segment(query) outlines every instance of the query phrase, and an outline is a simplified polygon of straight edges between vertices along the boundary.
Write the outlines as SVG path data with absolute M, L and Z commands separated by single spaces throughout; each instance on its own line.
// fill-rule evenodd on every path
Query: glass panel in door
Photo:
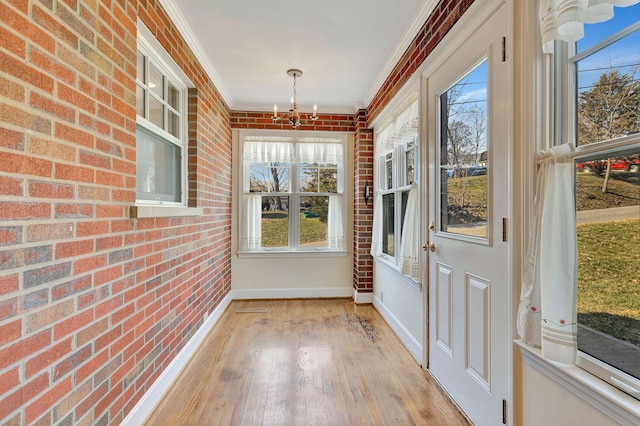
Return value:
M 447 91 L 440 96 L 441 125 L 439 166 L 440 188 L 440 210 L 441 214 L 440 231 L 476 237 L 487 238 L 488 177 L 489 173 L 487 129 L 487 100 L 488 72 L 487 61 L 484 60 Z

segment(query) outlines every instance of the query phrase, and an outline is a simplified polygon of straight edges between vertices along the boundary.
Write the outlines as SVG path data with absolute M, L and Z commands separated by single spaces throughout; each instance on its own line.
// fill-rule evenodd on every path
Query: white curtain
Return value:
M 370 254 L 375 257 L 382 255 L 382 236 L 382 218 L 383 214 L 382 207 L 382 196 L 379 191 L 376 191 L 374 198 L 374 205 L 372 229 L 372 239 L 371 243 Z
M 293 144 L 285 142 L 244 142 L 243 161 L 245 164 L 252 163 L 268 163 L 285 162 L 290 163 L 293 158 Z
M 418 134 L 418 100 L 416 99 L 409 104 L 406 108 L 396 115 L 395 119 L 382 129 L 376 136 L 376 155 L 380 155 L 390 151 L 397 145 L 403 144 L 408 142 Z
M 245 203 L 244 226 L 242 250 L 261 249 L 261 229 L 262 207 L 262 196 L 254 194 L 245 194 Z
M 420 224 L 418 196 L 418 188 L 417 184 L 413 183 L 409 192 L 402 232 L 402 236 L 400 250 L 401 273 L 407 275 L 420 284 L 419 254 L 420 254 L 419 228 Z
M 298 145 L 298 163 L 310 163 L 333 164 L 342 164 L 343 160 L 343 148 L 342 144 L 334 143 L 302 143 Z
M 542 346 L 542 356 L 548 359 L 568 364 L 575 363 L 577 352 L 576 288 L 577 268 L 576 228 L 575 213 L 573 144 L 563 144 L 538 154 L 538 170 L 532 222 L 524 268 L 517 325 L 519 334 L 523 341 L 534 346 Z
M 569 42 L 574 42 L 584 37 L 584 24 L 603 22 L 611 19 L 614 15 L 614 6 L 625 7 L 637 4 L 640 0 L 541 0 L 539 12 L 543 49 L 545 53 L 553 52 L 553 40 L 563 40 Z
M 342 209 L 342 197 L 337 195 L 330 195 L 329 200 L 327 224 L 327 232 L 329 249 L 344 249 L 344 235 Z

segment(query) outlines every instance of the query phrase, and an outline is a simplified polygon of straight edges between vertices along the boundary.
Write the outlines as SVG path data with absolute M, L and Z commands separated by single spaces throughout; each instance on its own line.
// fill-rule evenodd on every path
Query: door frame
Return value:
M 513 193 L 517 183 L 513 172 L 516 164 L 515 129 L 514 123 L 516 102 L 514 90 L 515 67 L 514 62 L 514 17 L 515 11 L 514 0 L 493 0 L 489 1 L 475 1 L 436 47 L 416 72 L 420 79 L 419 106 L 421 120 L 419 120 L 420 162 L 422 171 L 420 178 L 420 203 L 422 211 L 428 213 L 421 215 L 421 233 L 426 244 L 429 222 L 429 170 L 436 166 L 434 162 L 430 162 L 428 146 L 428 132 L 429 124 L 426 119 L 429 107 L 428 96 L 428 79 L 449 57 L 453 56 L 459 47 L 474 35 L 477 30 L 502 6 L 506 7 L 508 17 L 505 48 L 510 77 L 507 86 L 507 98 L 512 101 L 508 108 L 507 125 L 510 138 L 507 144 L 507 167 L 506 174 L 508 178 L 506 184 L 510 202 L 505 206 L 507 219 L 506 231 L 508 248 L 507 277 L 510 284 L 506 287 L 508 304 L 507 309 L 507 335 L 505 339 L 510 342 L 515 339 L 515 320 L 514 313 L 517 308 L 514 294 L 519 287 L 518 242 L 520 238 L 520 218 L 515 215 L 515 207 L 519 198 Z M 424 326 L 422 362 L 423 367 L 429 372 L 429 262 L 427 253 L 425 264 L 422 272 L 425 279 L 423 286 L 423 322 Z M 514 376 L 513 365 L 514 349 L 510 343 L 507 355 L 507 424 L 514 424 Z

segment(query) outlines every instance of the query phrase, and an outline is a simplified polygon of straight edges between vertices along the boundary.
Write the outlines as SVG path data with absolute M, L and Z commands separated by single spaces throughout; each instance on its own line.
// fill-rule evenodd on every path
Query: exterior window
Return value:
M 378 162 L 380 172 L 380 184 L 378 185 L 382 195 L 382 233 L 381 238 L 383 254 L 393 259 L 394 263 L 398 263 L 398 249 L 400 245 L 409 192 L 415 177 L 415 164 L 417 136 L 406 143 L 395 146 L 392 151 L 380 156 Z
M 594 374 L 625 391 L 630 387 L 640 388 L 640 252 L 640 124 L 640 83 L 639 56 L 635 53 L 640 43 L 640 5 L 616 10 L 614 18 L 607 22 L 585 26 L 585 37 L 574 45 L 557 42 L 556 69 L 556 80 L 568 81 L 566 105 L 561 114 L 574 118 L 567 120 L 573 128 L 559 130 L 560 134 L 576 135 L 576 211 L 578 258 L 577 302 L 579 365 Z
M 160 204 L 185 204 L 185 169 L 186 109 L 187 85 L 178 78 L 172 70 L 177 68 L 177 65 L 162 60 L 160 56 L 143 37 L 138 39 L 136 90 L 136 107 L 137 111 L 136 132 L 137 154 L 136 171 L 136 197 L 139 203 Z
M 243 139 L 244 196 L 243 205 L 244 226 L 242 232 L 242 252 L 292 251 L 344 251 L 344 243 L 343 186 L 343 140 L 338 138 L 323 138 L 252 137 L 248 136 Z

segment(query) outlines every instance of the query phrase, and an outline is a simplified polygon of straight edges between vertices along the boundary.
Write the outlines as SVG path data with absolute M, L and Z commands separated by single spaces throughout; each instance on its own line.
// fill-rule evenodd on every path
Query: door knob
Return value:
M 434 242 L 428 242 L 423 245 L 423 249 L 425 250 L 429 249 L 431 252 L 435 252 L 436 247 Z

